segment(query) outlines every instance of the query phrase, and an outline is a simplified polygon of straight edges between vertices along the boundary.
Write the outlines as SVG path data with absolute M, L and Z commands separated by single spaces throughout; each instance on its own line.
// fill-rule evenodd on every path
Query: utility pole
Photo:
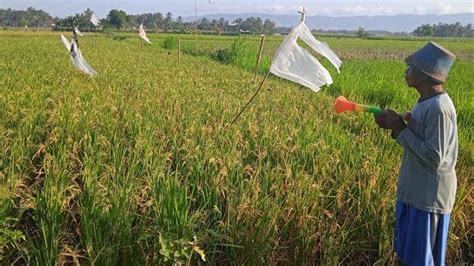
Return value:
M 197 34 L 198 28 L 197 13 L 197 0 L 195 0 L 195 50 L 197 46 Z

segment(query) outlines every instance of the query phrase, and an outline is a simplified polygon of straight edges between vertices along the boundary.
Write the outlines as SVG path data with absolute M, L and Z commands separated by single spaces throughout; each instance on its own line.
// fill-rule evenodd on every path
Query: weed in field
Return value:
M 170 35 L 165 38 L 163 42 L 163 48 L 170 50 L 172 50 L 176 49 L 177 45 L 177 41 L 175 37 Z

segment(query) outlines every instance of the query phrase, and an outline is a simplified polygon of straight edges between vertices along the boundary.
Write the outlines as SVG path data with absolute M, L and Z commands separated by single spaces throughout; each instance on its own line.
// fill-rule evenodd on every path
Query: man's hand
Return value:
M 386 129 L 390 129 L 390 128 L 387 124 L 385 120 L 385 115 L 382 111 L 382 113 L 374 114 L 374 119 L 376 124 L 381 128 Z
M 387 125 L 392 131 L 392 137 L 397 138 L 399 134 L 402 130 L 406 128 L 406 125 L 403 119 L 399 114 L 392 110 L 388 109 L 387 108 L 384 112 L 385 118 L 385 122 Z

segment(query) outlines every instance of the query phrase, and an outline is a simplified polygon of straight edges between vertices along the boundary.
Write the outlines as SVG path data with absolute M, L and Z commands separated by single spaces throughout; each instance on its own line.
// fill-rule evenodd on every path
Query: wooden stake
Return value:
M 253 83 L 254 83 L 254 85 L 257 80 L 259 70 L 259 66 L 261 61 L 261 58 L 263 53 L 263 49 L 265 38 L 267 36 L 263 35 L 261 41 L 260 47 L 256 64 L 255 75 Z
M 265 77 L 260 84 L 258 88 L 255 92 L 251 98 L 238 114 L 236 116 L 233 120 L 230 125 L 232 126 L 242 114 L 249 105 L 255 98 L 261 89 L 263 85 L 268 78 L 270 74 L 270 70 L 266 75 Z

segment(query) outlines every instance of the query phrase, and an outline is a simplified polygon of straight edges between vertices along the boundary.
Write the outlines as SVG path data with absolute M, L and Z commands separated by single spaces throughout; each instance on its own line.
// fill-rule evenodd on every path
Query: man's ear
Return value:
M 426 81 L 430 81 L 432 80 L 431 77 L 426 74 L 418 69 L 414 67 L 412 67 L 412 70 L 414 74 L 414 78 L 416 79 L 417 83 L 426 82 Z

